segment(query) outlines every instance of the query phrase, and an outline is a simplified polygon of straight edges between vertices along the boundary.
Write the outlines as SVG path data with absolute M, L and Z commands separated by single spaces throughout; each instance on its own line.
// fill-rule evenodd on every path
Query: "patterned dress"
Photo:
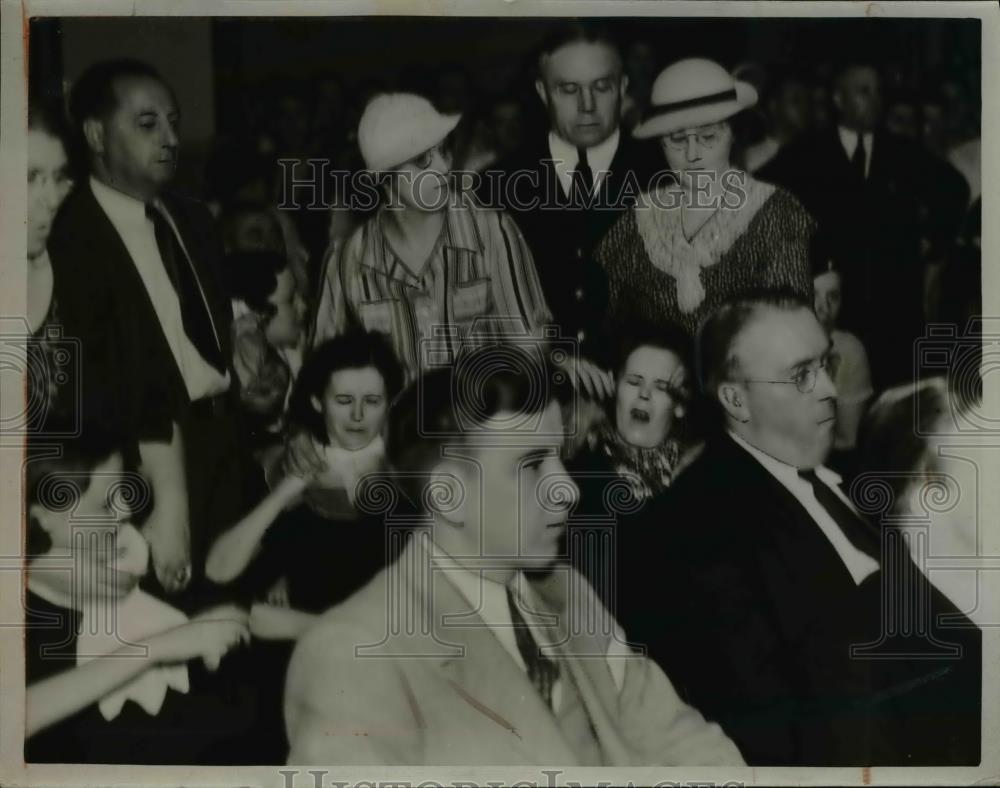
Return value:
M 682 229 L 682 209 L 673 207 L 670 194 L 665 190 L 646 196 L 614 225 L 597 248 L 597 257 L 609 279 L 608 337 L 637 326 L 652 327 L 673 322 L 693 336 L 701 322 L 726 300 L 753 289 L 789 287 L 811 301 L 813 288 L 808 254 L 815 221 L 789 192 L 743 175 L 741 194 L 727 194 L 721 206 L 689 240 Z

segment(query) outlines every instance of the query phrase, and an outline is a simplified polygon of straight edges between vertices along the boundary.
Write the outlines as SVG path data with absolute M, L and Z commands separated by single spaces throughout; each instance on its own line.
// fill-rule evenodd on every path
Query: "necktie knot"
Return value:
M 594 179 L 593 172 L 588 160 L 586 148 L 577 147 L 578 161 L 573 174 L 573 187 L 576 199 L 580 204 L 585 206 L 588 202 L 594 186 Z

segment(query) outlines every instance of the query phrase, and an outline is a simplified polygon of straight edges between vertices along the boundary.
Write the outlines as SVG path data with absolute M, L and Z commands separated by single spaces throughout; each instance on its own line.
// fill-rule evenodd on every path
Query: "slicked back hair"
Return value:
M 798 293 L 790 289 L 783 289 L 753 291 L 727 301 L 703 322 L 698 331 L 696 339 L 696 373 L 699 385 L 708 399 L 714 402 L 719 384 L 730 380 L 739 363 L 733 352 L 736 340 L 750 322 L 761 312 L 768 309 L 779 311 L 813 310 L 813 304 Z
M 413 504 L 422 506 L 428 475 L 441 460 L 444 447 L 460 445 L 465 435 L 472 433 L 489 419 L 501 413 L 517 414 L 519 418 L 539 417 L 552 401 L 565 401 L 569 394 L 564 377 L 554 369 L 544 352 L 535 353 L 510 344 L 487 345 L 459 356 L 454 366 L 432 370 L 417 378 L 399 397 L 390 412 L 386 455 L 397 476 L 397 485 Z

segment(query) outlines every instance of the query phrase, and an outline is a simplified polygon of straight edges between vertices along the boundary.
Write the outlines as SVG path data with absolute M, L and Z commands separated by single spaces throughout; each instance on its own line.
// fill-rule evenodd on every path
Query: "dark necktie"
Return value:
M 573 174 L 573 184 L 574 198 L 579 205 L 588 205 L 593 190 L 594 180 L 592 170 L 588 161 L 586 148 L 577 148 L 578 157 L 578 161 Z
M 880 559 L 880 541 L 878 532 L 865 520 L 855 512 L 828 486 L 820 480 L 813 470 L 799 470 L 798 475 L 810 483 L 817 500 L 830 515 L 854 547 L 877 561 Z
M 553 687 L 559 676 L 559 667 L 558 663 L 541 653 L 528 625 L 520 611 L 512 590 L 508 585 L 506 589 L 508 603 L 518 649 L 526 666 L 528 676 L 546 704 L 551 708 Z
M 198 280 L 192 264 L 179 241 L 162 209 L 156 203 L 148 203 L 146 207 L 146 215 L 153 222 L 156 241 L 165 269 L 178 296 L 184 331 L 203 359 L 222 373 L 225 369 L 222 354 Z
M 866 181 L 866 152 L 863 134 L 858 134 L 858 141 L 851 159 L 851 164 L 859 180 Z

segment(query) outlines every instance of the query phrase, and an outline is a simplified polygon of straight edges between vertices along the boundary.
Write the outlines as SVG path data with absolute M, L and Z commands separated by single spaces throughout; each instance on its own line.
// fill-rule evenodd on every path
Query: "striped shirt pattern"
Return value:
M 519 337 L 541 337 L 543 325 L 551 322 L 551 314 L 545 302 L 531 253 L 513 219 L 504 213 L 469 204 L 449 207 L 441 235 L 421 275 L 414 274 L 392 249 L 382 229 L 383 209 L 345 240 L 333 242 L 324 260 L 312 340 L 313 345 L 345 332 L 351 325 L 388 334 L 409 381 L 426 368 L 452 363 L 461 349 Z

